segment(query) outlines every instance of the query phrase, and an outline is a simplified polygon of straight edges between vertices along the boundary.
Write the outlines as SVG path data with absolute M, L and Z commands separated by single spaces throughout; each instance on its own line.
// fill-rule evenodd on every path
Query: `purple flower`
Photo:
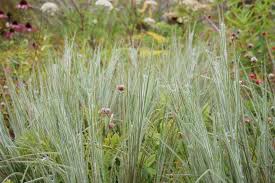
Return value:
M 31 8 L 31 6 L 26 0 L 22 0 L 19 2 L 20 3 L 16 5 L 16 8 L 19 9 L 25 10 Z
M 7 39 L 12 39 L 14 35 L 14 31 L 15 33 L 14 29 L 10 29 L 9 31 L 5 32 L 4 33 L 4 37 Z
M 33 32 L 37 29 L 33 28 L 33 27 L 29 22 L 25 24 L 25 31 L 28 32 Z
M 24 24 L 20 24 L 16 21 L 14 21 L 10 24 L 9 25 L 9 26 L 12 30 L 13 28 L 15 32 L 24 32 L 25 28 L 25 25 Z
M 0 19 L 5 19 L 9 17 L 7 15 L 6 16 L 4 12 L 0 10 Z

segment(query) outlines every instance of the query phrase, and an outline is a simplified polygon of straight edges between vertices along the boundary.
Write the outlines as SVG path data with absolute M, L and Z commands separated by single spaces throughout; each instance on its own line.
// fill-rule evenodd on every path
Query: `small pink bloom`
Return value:
M 0 19 L 5 19 L 9 17 L 7 15 L 6 16 L 4 12 L 0 10 Z
M 25 26 L 25 31 L 28 32 L 35 32 L 36 30 L 30 23 L 26 23 Z
M 9 27 L 15 30 L 15 32 L 24 32 L 25 28 L 25 25 L 24 24 L 20 24 L 16 21 L 13 21 L 10 25 L 9 23 Z
M 12 23 L 7 24 L 7 27 L 13 28 L 17 28 L 19 24 L 18 23 L 17 21 L 13 21 Z
M 33 30 L 32 25 L 30 23 L 26 23 L 25 27 L 27 31 L 28 32 L 32 32 Z
M 263 81 L 259 79 L 258 79 L 254 82 L 258 85 L 259 85 L 263 83 Z
M 20 3 L 16 5 L 16 8 L 19 9 L 25 10 L 31 8 L 31 6 L 26 0 L 22 0 L 19 2 Z
M 4 32 L 4 37 L 7 39 L 12 39 L 14 35 L 14 31 L 15 30 L 11 29 L 7 32 Z
M 255 73 L 251 73 L 250 72 L 249 77 L 251 80 L 255 80 L 256 78 L 256 74 Z

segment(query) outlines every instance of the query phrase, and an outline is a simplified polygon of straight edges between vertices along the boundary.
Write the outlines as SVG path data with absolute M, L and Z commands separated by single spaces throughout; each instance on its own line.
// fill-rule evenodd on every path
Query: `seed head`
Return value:
M 272 117 L 269 116 L 267 119 L 267 121 L 270 125 L 272 122 Z
M 250 60 L 252 63 L 256 63 L 257 62 L 257 58 L 254 56 L 253 57 L 252 56 Z
M 99 113 L 103 116 L 111 116 L 112 114 L 112 112 L 110 108 L 103 107 L 103 109 L 102 107 Z
M 246 116 L 247 117 L 244 117 L 243 121 L 247 124 L 251 123 L 251 119 L 250 118 Z
M 246 46 L 250 49 L 254 48 L 254 45 L 251 43 L 250 43 Z
M 244 85 L 244 81 L 242 80 L 240 80 L 239 83 L 240 85 Z
M 122 84 L 120 84 L 116 86 L 116 88 L 119 92 L 123 92 L 125 90 L 125 86 Z
M 115 123 L 114 122 L 110 122 L 108 125 L 109 129 L 113 129 L 115 127 Z
M 271 73 L 269 75 L 268 73 L 268 78 L 271 82 L 275 82 L 275 74 Z

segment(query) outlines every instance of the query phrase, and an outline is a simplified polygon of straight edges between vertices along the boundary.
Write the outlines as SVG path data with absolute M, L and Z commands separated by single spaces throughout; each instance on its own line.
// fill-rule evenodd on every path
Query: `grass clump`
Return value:
M 50 61 L 44 68 L 32 73 L 29 82 L 24 86 L 17 87 L 9 78 L 9 95 L 6 99 L 6 115 L 1 114 L 0 129 L 0 180 L 4 182 L 274 182 L 274 110 L 274 98 L 267 82 L 258 85 L 249 81 L 244 84 L 240 83 L 239 69 L 241 65 L 238 59 L 228 56 L 224 31 L 220 31 L 220 45 L 211 48 L 202 42 L 194 43 L 192 34 L 185 45 L 175 43 L 163 54 L 146 56 L 138 55 L 135 48 L 130 49 L 125 58 L 125 50 L 114 48 L 110 58 L 104 57 L 100 49 L 96 51 L 86 50 L 84 55 L 80 54 L 73 44 L 66 44 L 63 57 L 55 56 L 49 57 Z

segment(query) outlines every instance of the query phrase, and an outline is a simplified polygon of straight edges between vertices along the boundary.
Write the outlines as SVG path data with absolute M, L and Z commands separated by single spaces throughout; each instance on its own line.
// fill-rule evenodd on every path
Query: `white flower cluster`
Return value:
M 95 3 L 96 6 L 102 6 L 110 10 L 114 9 L 113 8 L 113 6 L 111 2 L 107 0 L 97 0 Z
M 151 6 L 157 6 L 159 4 L 154 0 L 146 0 L 144 3 Z
M 54 16 L 59 9 L 59 6 L 58 8 L 57 4 L 51 2 L 47 2 L 45 3 L 40 7 L 42 8 L 40 8 L 43 13 L 46 13 L 52 16 Z

